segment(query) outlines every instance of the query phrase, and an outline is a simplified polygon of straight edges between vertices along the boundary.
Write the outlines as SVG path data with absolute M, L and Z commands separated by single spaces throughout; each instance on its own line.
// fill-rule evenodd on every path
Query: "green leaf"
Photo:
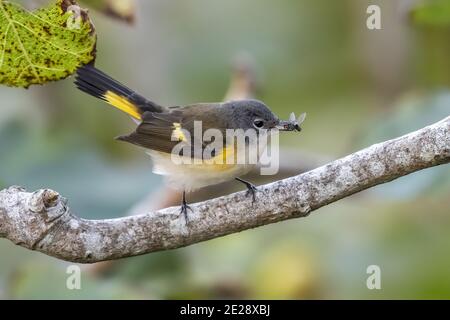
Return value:
M 59 0 L 45 8 L 30 12 L 26 10 L 16 3 L 0 0 L 0 83 L 6 85 L 26 88 L 33 84 L 43 84 L 47 82 L 63 79 L 73 73 L 81 65 L 87 64 L 95 59 L 96 36 L 94 28 L 85 10 L 81 9 L 74 0 Z
M 432 26 L 443 27 L 450 26 L 450 2 L 447 0 L 429 0 L 431 1 L 423 2 L 412 9 L 411 14 L 414 22 L 421 25 L 428 25 Z

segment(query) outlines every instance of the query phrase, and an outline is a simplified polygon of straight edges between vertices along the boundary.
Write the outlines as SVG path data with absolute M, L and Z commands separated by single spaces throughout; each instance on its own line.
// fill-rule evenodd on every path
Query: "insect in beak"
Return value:
M 289 120 L 280 120 L 278 124 L 274 127 L 277 129 L 281 131 L 296 131 L 300 132 L 301 130 L 301 125 L 304 121 L 306 117 L 306 113 L 302 113 L 297 119 L 293 111 L 290 115 Z

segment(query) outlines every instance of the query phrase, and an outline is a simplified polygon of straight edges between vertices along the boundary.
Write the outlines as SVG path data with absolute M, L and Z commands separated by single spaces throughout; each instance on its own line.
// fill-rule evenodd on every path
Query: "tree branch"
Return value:
M 307 216 L 312 211 L 355 193 L 422 169 L 450 162 L 450 117 L 432 125 L 398 138 L 377 144 L 305 173 L 258 187 L 257 200 L 252 206 L 251 197 L 246 197 L 245 191 L 191 205 L 193 211 L 189 215 L 190 220 L 187 225 L 177 206 L 146 214 L 106 220 L 86 220 L 74 216 L 66 205 L 66 200 L 53 191 L 47 189 L 29 193 L 19 187 L 13 187 L 0 191 L 0 236 L 8 239 L 16 244 L 32 250 L 36 250 L 61 259 L 75 262 L 88 263 L 114 259 L 185 246 L 240 231 L 288 219 Z

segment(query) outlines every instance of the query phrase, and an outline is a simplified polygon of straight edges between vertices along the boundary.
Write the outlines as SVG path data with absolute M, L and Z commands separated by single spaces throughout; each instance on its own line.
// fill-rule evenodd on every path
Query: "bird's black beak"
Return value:
M 281 131 L 296 131 L 300 132 L 301 130 L 301 125 L 304 121 L 306 117 L 306 113 L 302 113 L 298 118 L 296 118 L 294 113 L 291 113 L 289 120 L 280 120 L 276 126 L 275 124 L 275 128 Z

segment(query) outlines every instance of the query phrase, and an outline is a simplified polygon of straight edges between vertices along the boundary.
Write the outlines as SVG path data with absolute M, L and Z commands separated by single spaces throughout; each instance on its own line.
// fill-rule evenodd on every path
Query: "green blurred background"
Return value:
M 437 121 L 450 114 L 450 1 L 280 0 L 232 0 L 222 1 L 200 0 L 142 0 L 137 2 L 137 16 L 133 26 L 90 10 L 98 35 L 97 66 L 160 104 L 173 105 L 222 100 L 229 84 L 231 61 L 243 51 L 254 60 L 258 85 L 257 98 L 263 100 L 282 118 L 292 111 L 309 113 L 302 135 L 282 135 L 281 145 L 332 159 L 337 158 L 374 143 L 393 138 Z M 327 206 L 305 219 L 293 220 L 243 232 L 180 249 L 120 260 L 112 264 L 82 267 L 82 290 L 66 290 L 66 268 L 71 264 L 15 246 L 5 239 L 0 240 L 0 298 L 89 298 L 151 298 L 301 298 L 450 298 L 450 169 L 448 165 L 422 171 Z M 162 187 L 162 178 L 151 173 L 151 161 L 140 148 L 114 141 L 113 137 L 131 131 L 134 125 L 128 117 L 77 90 L 71 78 L 27 90 L 0 87 L 0 188 L 19 184 L 30 190 L 47 187 L 57 190 L 68 199 L 73 212 L 85 218 L 107 218 L 123 216 L 139 200 Z M 368 30 L 366 9 L 370 3 L 381 6 L 382 30 Z M 373 264 L 381 266 L 382 290 L 368 290 L 366 268 Z

